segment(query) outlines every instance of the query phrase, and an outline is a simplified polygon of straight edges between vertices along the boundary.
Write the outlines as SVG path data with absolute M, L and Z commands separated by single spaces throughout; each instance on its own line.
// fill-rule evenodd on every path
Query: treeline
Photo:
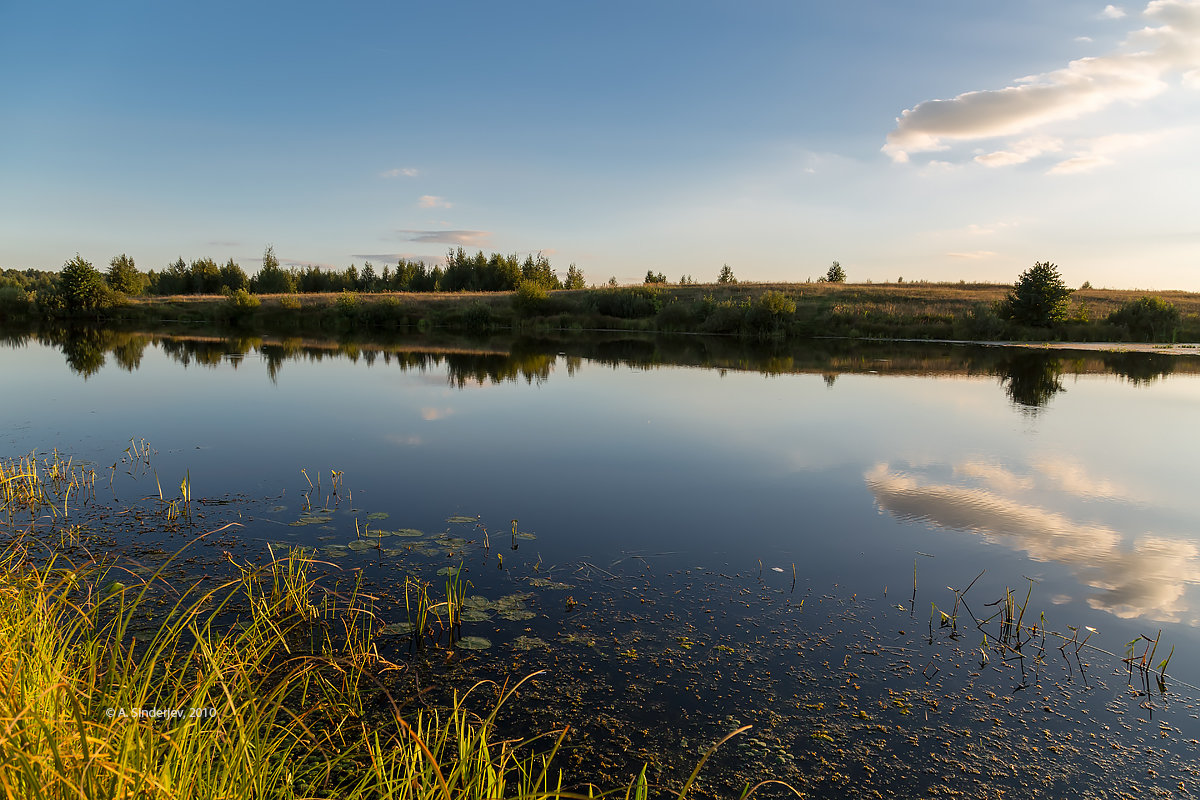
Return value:
M 89 282 L 100 281 L 107 289 L 126 296 L 215 295 L 244 291 L 254 294 L 276 294 L 346 292 L 419 292 L 514 291 L 526 282 L 547 290 L 585 288 L 582 271 L 572 263 L 564 279 L 559 277 L 545 256 L 486 255 L 481 251 L 469 256 L 461 247 L 448 253 L 445 266 L 404 259 L 378 270 L 368 260 L 361 269 L 353 264 L 343 270 L 308 266 L 285 269 L 280 264 L 271 247 L 267 247 L 260 270 L 251 277 L 232 258 L 223 265 L 208 257 L 188 262 L 181 258 L 159 271 L 140 272 L 131 258 L 124 254 L 112 258 L 104 274 L 78 256 L 59 273 L 7 270 L 0 274 L 0 287 L 11 286 L 30 294 L 46 297 L 59 287 L 63 273 L 84 268 L 95 271 Z

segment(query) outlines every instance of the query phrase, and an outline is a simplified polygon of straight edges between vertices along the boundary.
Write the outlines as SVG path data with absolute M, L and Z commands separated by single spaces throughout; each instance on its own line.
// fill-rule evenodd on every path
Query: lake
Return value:
M 1058 797 L 1153 789 L 1199 791 L 1200 605 L 1200 357 L 835 340 L 752 345 L 727 339 L 606 334 L 467 339 L 438 334 L 339 341 L 107 331 L 12 333 L 0 344 L 0 457 L 58 450 L 95 467 L 98 506 L 113 512 L 189 481 L 198 512 L 183 526 L 115 524 L 114 551 L 136 542 L 171 552 L 201 532 L 236 520 L 198 569 L 217 571 L 224 550 L 247 562 L 269 558 L 267 546 L 314 546 L 332 581 L 361 568 L 386 624 L 404 621 L 404 578 L 413 574 L 440 586 L 447 568 L 462 568 L 476 611 L 462 633 L 488 640 L 489 649 L 416 657 L 403 636 L 382 639 L 389 658 L 411 662 L 398 687 L 448 686 L 477 678 L 514 679 L 546 668 L 508 714 L 514 731 L 572 724 L 569 764 L 625 782 L 647 759 L 660 775 L 684 775 L 709 744 L 744 723 L 755 728 L 725 745 L 705 769 L 714 790 L 774 776 L 816 796 L 999 791 Z M 1132 641 L 1134 661 L 1170 661 L 1163 682 L 1122 662 Z M 143 469 L 131 467 L 130 445 L 152 452 Z M 1021 618 L 1017 634 L 1003 628 L 1005 607 Z

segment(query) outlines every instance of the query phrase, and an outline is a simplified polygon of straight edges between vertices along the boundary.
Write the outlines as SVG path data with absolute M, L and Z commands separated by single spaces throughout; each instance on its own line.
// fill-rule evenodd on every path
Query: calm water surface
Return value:
M 750 762 L 757 777 L 790 777 L 815 793 L 836 796 L 851 786 L 911 791 L 992 781 L 1025 792 L 1104 794 L 1116 774 L 1129 774 L 1128 787 L 1193 785 L 1200 671 L 1200 365 L 1190 357 L 1039 354 L 967 347 L 804 344 L 764 351 L 723 342 L 616 339 L 345 344 L 106 334 L 85 342 L 16 336 L 0 349 L 0 455 L 57 449 L 93 462 L 104 476 L 133 440 L 148 440 L 164 487 L 189 474 L 197 498 L 246 497 L 238 538 L 251 558 L 268 542 L 316 545 L 341 567 L 363 566 L 382 589 L 419 562 L 377 551 L 346 551 L 358 524 L 426 531 L 426 544 L 412 553 L 430 568 L 460 561 L 480 598 L 526 591 L 527 618 L 481 620 L 469 632 L 492 640 L 493 672 L 551 667 L 541 690 L 571 716 L 604 705 L 591 727 L 618 731 L 595 758 L 618 776 L 640 747 L 694 754 L 734 722 L 754 721 L 758 738 L 728 749 L 727 768 Z M 952 612 L 955 594 L 983 572 L 966 597 L 977 618 L 994 615 L 1007 586 L 1030 599 L 1027 624 L 1043 613 L 1050 631 L 1095 628 L 1090 642 L 1117 655 L 1084 654 L 1086 676 L 1052 643 L 1040 663 L 979 665 L 980 630 L 953 638 L 928 613 Z M 1163 650 L 1173 646 L 1168 694 L 1140 698 L 1131 691 L 1119 657 L 1132 639 L 1162 630 Z M 1032 782 L 990 756 L 983 738 L 1001 735 L 1044 777 Z M 330 507 L 329 521 L 297 527 L 308 481 L 324 482 L 307 500 Z M 1073 741 L 1074 752 L 1047 752 L 1032 733 Z M 1158 748 L 1157 778 L 1144 777 L 1146 752 Z M 329 471 L 343 471 L 343 492 L 329 497 Z M 1085 740 L 1126 735 L 1094 753 Z M 116 495 L 146 491 L 117 480 Z M 453 515 L 476 517 L 475 524 L 446 522 Z

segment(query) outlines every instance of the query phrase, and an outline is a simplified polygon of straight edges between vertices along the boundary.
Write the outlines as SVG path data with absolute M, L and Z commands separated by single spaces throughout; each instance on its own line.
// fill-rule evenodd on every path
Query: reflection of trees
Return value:
M 1060 357 L 1034 352 L 1023 352 L 1009 358 L 998 370 L 1006 392 L 1012 401 L 1024 411 L 1035 413 L 1048 404 L 1052 397 L 1065 390 L 1060 379 L 1063 368 Z
M 101 331 L 94 328 L 79 328 L 68 330 L 63 330 L 60 345 L 69 368 L 86 379 L 100 370 L 105 365 L 105 341 Z
M 1104 365 L 1113 373 L 1123 377 L 1135 385 L 1148 384 L 1173 373 L 1178 357 L 1159 354 L 1137 353 L 1112 353 L 1103 355 Z

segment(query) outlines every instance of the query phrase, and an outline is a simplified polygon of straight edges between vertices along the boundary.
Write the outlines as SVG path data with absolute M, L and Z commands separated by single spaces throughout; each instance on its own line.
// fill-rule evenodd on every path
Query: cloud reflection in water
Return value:
M 881 462 L 864 474 L 865 481 L 880 507 L 901 520 L 916 520 L 948 529 L 967 531 L 1024 552 L 1034 561 L 1059 563 L 1069 568 L 1079 581 L 1094 590 L 1087 599 L 1090 606 L 1124 618 L 1140 618 L 1200 625 L 1187 603 L 1186 592 L 1200 574 L 1200 551 L 1194 542 L 1147 533 L 1129 539 L 1105 524 L 1078 522 L 1061 513 L 1020 499 L 1035 483 L 1053 485 L 1063 493 L 1112 497 L 1104 490 L 1117 490 L 1101 481 L 1087 481 L 1081 467 L 1060 462 L 1040 462 L 1034 465 L 1041 477 L 1021 476 L 999 466 L 969 460 L 954 467 L 954 474 L 964 479 L 963 484 L 942 482 L 918 470 L 905 471 Z

